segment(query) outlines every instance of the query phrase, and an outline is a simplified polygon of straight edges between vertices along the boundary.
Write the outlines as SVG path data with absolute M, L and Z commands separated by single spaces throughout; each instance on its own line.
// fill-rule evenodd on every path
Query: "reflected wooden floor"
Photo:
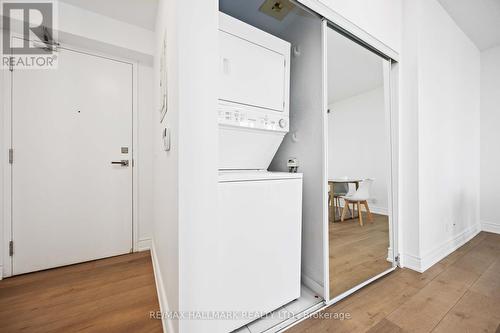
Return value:
M 0 281 L 0 332 L 104 332 L 109 333 L 120 332 L 162 332 L 161 321 L 149 318 L 149 312 L 159 310 L 151 260 L 149 252 L 140 252 L 74 265 L 8 278 Z
M 307 320 L 290 329 L 286 333 L 355 332 L 400 332 L 442 332 L 451 333 L 500 332 L 500 235 L 482 232 L 480 234 L 422 274 L 406 269 L 400 269 L 360 290 L 353 295 L 326 309 L 322 313 L 335 314 L 348 313 L 351 319 L 346 320 L 313 318 Z
M 349 220 L 329 224 L 330 269 L 330 294 L 332 298 L 339 295 L 357 285 L 391 268 L 392 263 L 387 261 L 389 242 L 389 236 L 388 217 L 384 215 L 373 214 L 374 219 L 373 223 L 368 222 L 366 215 L 363 214 L 365 225 L 361 227 L 357 219 Z

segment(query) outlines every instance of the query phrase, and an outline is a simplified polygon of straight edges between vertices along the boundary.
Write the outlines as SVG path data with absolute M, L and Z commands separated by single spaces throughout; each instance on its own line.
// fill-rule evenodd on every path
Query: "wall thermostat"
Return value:
M 168 128 L 164 128 L 162 132 L 162 136 L 163 148 L 165 151 L 169 151 L 171 146 L 170 137 L 170 131 Z

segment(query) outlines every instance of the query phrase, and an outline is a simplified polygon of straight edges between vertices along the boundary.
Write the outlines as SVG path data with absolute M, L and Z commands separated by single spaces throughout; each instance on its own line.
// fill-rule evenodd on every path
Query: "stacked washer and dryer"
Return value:
M 217 303 L 229 311 L 256 313 L 268 313 L 300 297 L 302 196 L 302 174 L 266 171 L 289 128 L 290 54 L 291 45 L 287 42 L 220 12 L 219 23 L 220 53 L 220 90 L 218 110 L 219 138 L 219 172 L 218 199 L 219 225 L 221 232 L 219 247 L 223 262 L 222 281 L 223 291 Z M 251 314 L 223 322 L 224 332 L 234 330 L 254 320 Z

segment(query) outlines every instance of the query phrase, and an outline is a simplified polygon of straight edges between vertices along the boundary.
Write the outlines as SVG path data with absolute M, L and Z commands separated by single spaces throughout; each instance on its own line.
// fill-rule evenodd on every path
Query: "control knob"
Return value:
M 285 128 L 287 124 L 285 119 L 281 119 L 280 118 L 279 123 L 280 128 Z

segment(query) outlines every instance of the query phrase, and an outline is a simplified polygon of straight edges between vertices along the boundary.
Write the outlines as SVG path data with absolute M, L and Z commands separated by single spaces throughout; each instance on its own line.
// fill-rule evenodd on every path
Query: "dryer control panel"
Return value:
M 281 132 L 289 132 L 289 118 L 281 112 L 271 112 L 273 111 L 266 112 L 261 109 L 230 102 L 219 101 L 218 110 L 218 123 L 221 125 L 225 125 L 248 128 L 274 131 Z

